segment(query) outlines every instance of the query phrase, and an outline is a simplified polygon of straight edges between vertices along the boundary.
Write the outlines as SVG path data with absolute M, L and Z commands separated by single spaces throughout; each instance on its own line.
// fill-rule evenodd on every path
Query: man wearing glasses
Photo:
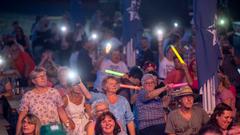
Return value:
M 158 96 L 162 93 L 170 88 L 167 86 L 157 89 L 155 89 L 157 82 L 156 77 L 151 74 L 145 74 L 142 79 L 141 81 L 143 88 L 139 93 L 137 99 L 136 104 L 138 116 L 139 129 L 140 135 L 162 135 L 166 133 L 164 133 L 165 125 L 165 113 L 163 109 L 163 105 L 160 97 Z

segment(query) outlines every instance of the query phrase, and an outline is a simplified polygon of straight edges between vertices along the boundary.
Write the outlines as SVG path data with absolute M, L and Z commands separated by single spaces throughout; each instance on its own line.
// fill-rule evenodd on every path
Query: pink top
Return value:
M 224 87 L 218 97 L 218 103 L 221 103 L 225 101 L 223 100 L 231 99 L 232 102 L 230 104 L 231 108 L 232 108 L 234 113 L 233 116 L 235 116 L 236 110 L 235 106 L 236 102 L 236 98 L 231 91 L 225 88 Z
M 199 89 L 198 86 L 198 80 L 193 80 L 193 82 L 191 86 L 192 89 L 194 90 L 198 90 Z
M 235 86 L 231 85 L 229 89 L 233 94 L 235 98 L 237 96 L 237 92 Z

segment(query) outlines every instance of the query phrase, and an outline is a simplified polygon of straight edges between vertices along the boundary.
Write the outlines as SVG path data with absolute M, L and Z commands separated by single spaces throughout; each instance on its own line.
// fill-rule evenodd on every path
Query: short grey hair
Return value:
M 148 74 L 144 74 L 141 80 L 141 82 L 143 85 L 145 81 L 149 79 L 154 79 L 152 80 L 156 81 L 156 77 L 154 75 L 147 73 Z
M 94 101 L 91 106 L 92 108 L 92 113 L 95 117 L 96 113 L 96 107 L 101 104 L 103 104 L 107 106 L 109 109 L 109 104 L 106 100 L 100 99 L 95 101 Z
M 42 67 L 35 67 L 35 69 L 30 73 L 29 78 L 32 80 L 36 78 L 39 73 L 44 72 L 46 73 L 46 69 Z

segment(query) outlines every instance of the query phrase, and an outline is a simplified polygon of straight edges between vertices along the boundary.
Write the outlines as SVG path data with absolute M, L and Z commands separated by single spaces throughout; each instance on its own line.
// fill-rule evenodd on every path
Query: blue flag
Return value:
M 194 23 L 196 30 L 196 52 L 197 68 L 198 72 L 199 88 L 203 86 L 206 82 L 216 74 L 218 69 L 220 52 L 219 47 L 217 43 L 217 35 L 214 23 L 216 11 L 217 9 L 217 0 L 194 0 L 193 6 L 194 10 Z
M 137 47 L 136 46 L 140 40 L 142 33 L 143 30 L 142 25 L 139 14 L 139 9 L 141 4 L 141 0 L 123 0 L 123 35 L 123 44 L 125 45 L 131 40 L 129 39 L 133 39 L 133 43 L 135 47 Z

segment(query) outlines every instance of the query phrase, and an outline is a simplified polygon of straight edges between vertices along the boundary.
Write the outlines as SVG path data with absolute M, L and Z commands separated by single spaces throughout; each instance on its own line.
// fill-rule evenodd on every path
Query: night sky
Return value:
M 184 24 L 188 25 L 191 18 L 188 14 L 191 10 L 191 0 L 142 0 L 142 4 L 140 12 L 141 16 L 144 21 L 143 22 L 144 26 L 149 26 L 153 25 L 157 22 L 162 21 L 164 21 L 168 23 L 172 21 L 170 20 L 176 19 L 181 20 Z M 0 12 L 2 13 L 6 12 L 6 13 L 10 12 L 36 15 L 39 14 L 58 15 L 62 15 L 64 12 L 69 10 L 69 0 L 1 0 L 0 8 Z M 238 8 L 240 4 L 240 0 L 229 0 L 229 6 L 230 14 L 234 21 L 235 20 L 240 20 L 240 13 Z M 90 15 L 99 7 L 99 3 L 98 0 L 83 0 L 84 5 L 85 3 L 87 14 Z M 114 7 L 118 8 L 115 4 Z

